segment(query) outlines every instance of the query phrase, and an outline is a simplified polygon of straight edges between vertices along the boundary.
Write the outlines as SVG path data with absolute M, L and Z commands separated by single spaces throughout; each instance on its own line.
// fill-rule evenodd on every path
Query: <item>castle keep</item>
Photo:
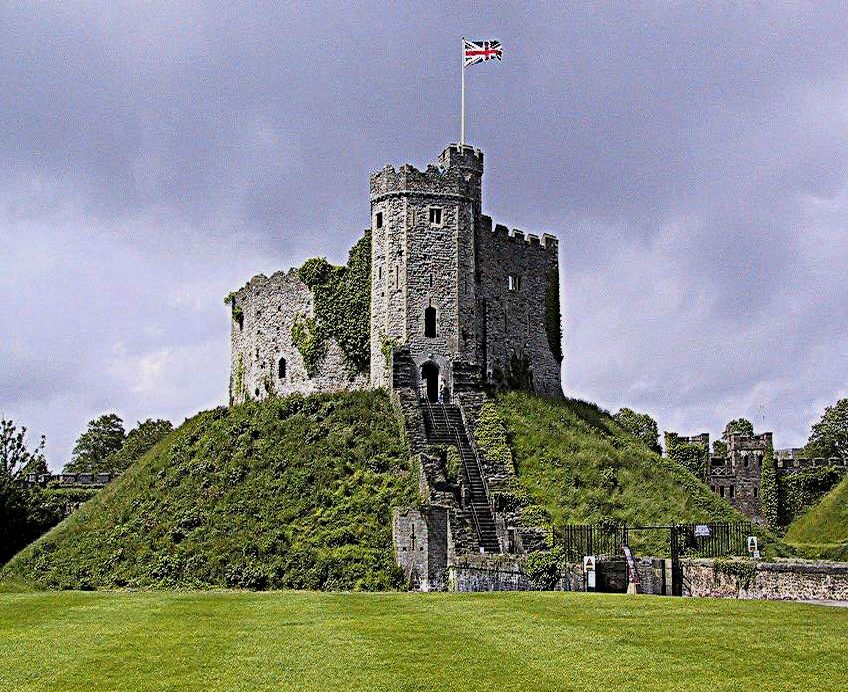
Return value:
M 405 364 L 419 392 L 435 402 L 442 387 L 450 394 L 458 389 L 486 384 L 496 387 L 526 388 L 541 394 L 561 395 L 561 328 L 559 302 L 558 240 L 550 235 L 536 236 L 493 223 L 491 218 L 482 214 L 483 152 L 470 146 L 451 145 L 423 172 L 408 164 L 396 169 L 390 166 L 370 176 L 371 227 L 364 234 L 370 241 L 370 278 L 362 277 L 371 314 L 342 315 L 322 325 L 315 306 L 318 293 L 303 269 L 257 276 L 228 298 L 233 311 L 230 389 L 232 403 L 268 396 L 372 387 L 392 387 L 392 351 L 402 349 L 411 362 Z M 360 362 L 352 362 L 329 322 L 364 319 L 370 334 L 367 368 Z M 340 277 L 344 270 L 326 265 L 325 274 Z

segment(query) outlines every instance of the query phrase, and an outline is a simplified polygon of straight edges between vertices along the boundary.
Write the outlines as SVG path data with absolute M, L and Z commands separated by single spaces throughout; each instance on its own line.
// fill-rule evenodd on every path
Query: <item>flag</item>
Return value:
M 496 59 L 501 61 L 502 55 L 502 50 L 500 40 L 474 41 L 463 39 L 464 49 L 464 68 L 486 60 Z

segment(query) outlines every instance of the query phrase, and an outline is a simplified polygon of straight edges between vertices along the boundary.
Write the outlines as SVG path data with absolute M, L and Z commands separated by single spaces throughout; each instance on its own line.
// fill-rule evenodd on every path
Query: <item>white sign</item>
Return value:
M 596 587 L 596 560 L 595 556 L 584 556 L 583 561 L 584 572 L 586 575 L 586 585 L 588 590 L 594 590 Z
M 695 525 L 695 537 L 710 537 L 710 528 L 706 525 Z
M 753 558 L 758 559 L 760 559 L 760 551 L 758 550 L 753 552 Z
M 748 546 L 748 552 L 755 553 L 759 552 L 758 549 L 757 538 L 754 536 L 749 536 L 747 540 Z

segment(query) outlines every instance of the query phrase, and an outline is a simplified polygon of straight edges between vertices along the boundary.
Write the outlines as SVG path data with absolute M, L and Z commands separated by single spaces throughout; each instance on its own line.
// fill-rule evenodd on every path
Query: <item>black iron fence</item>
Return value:
M 581 562 L 584 555 L 620 555 L 622 544 L 635 548 L 634 552 L 644 552 L 637 549 L 642 543 L 655 557 L 720 557 L 747 554 L 747 537 L 757 534 L 752 522 L 711 522 L 703 524 L 675 524 L 663 526 L 601 525 L 568 525 L 555 527 L 553 531 L 553 543 L 563 551 L 565 560 L 571 562 Z

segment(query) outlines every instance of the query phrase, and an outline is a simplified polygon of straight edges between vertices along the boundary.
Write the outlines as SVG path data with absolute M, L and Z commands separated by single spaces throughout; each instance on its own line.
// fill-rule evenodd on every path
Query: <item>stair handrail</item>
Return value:
M 468 424 L 464 411 L 460 405 L 459 408 L 460 414 L 463 420 L 463 424 L 466 430 L 466 438 L 473 454 L 482 481 L 487 502 L 488 502 L 493 512 L 494 512 L 494 508 L 490 494 L 487 481 L 486 476 L 483 470 L 482 464 L 478 450 L 471 434 L 470 433 L 470 427 Z
M 463 460 L 462 459 L 460 435 L 458 431 L 449 425 L 449 430 L 453 430 L 457 443 L 457 449 L 460 456 L 460 462 L 462 466 L 464 475 L 469 489 L 469 495 L 471 492 L 471 483 L 470 476 Z M 476 508 L 472 499 L 470 503 L 472 515 L 481 546 L 483 548 L 483 534 Z M 485 480 L 484 482 L 484 490 L 485 488 Z

